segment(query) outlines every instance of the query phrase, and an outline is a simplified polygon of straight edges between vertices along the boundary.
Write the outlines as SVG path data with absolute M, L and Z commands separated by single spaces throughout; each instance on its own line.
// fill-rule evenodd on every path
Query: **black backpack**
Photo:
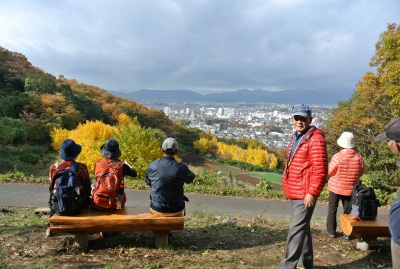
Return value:
M 84 209 L 85 205 L 84 191 L 78 183 L 78 180 L 76 172 L 79 165 L 76 161 L 72 166 L 58 172 L 54 177 L 54 202 L 58 203 L 55 209 L 55 213 L 59 215 L 63 215 L 67 216 L 76 215 L 80 213 Z
M 362 220 L 374 220 L 377 216 L 378 208 L 380 205 L 379 199 L 376 199 L 376 195 L 372 187 L 367 187 L 366 185 L 359 183 L 353 187 L 352 195 L 351 200 L 349 206 L 345 211 L 346 214 L 356 215 Z

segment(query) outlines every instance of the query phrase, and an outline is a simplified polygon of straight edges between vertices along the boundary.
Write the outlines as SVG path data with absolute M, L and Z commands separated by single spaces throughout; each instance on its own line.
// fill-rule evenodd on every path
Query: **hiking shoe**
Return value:
M 332 238 L 336 238 L 336 234 L 330 234 L 327 229 L 325 232 L 328 236 Z

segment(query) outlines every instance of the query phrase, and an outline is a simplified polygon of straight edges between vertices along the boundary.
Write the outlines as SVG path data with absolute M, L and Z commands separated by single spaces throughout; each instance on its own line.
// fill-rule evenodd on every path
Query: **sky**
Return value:
M 169 90 L 190 90 L 204 94 L 249 89 L 261 89 L 271 91 L 301 89 L 353 92 L 366 72 L 375 70 L 370 68 L 369 63 L 375 51 L 375 44 L 389 23 L 400 23 L 400 0 L 197 0 L 0 0 L 0 46 L 8 50 L 24 54 L 33 65 L 57 77 L 61 75 L 79 82 L 114 91 L 129 92 L 144 89 Z

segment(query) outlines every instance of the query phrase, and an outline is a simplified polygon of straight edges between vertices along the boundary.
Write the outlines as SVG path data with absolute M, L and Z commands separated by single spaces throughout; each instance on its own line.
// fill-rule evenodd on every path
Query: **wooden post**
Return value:
M 167 230 L 161 230 L 159 231 L 153 231 L 155 238 L 155 246 L 157 249 L 160 248 L 164 248 L 168 247 L 168 239 L 169 231 Z
M 75 240 L 74 240 L 76 245 L 80 246 L 81 247 L 86 247 L 88 246 L 89 236 L 88 238 L 88 233 L 75 233 L 74 236 Z

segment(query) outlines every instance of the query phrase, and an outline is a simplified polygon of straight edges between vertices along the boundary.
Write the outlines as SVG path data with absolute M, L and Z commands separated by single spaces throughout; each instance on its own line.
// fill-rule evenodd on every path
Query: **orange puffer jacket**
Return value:
M 329 168 L 328 173 L 331 176 L 328 182 L 328 190 L 334 193 L 341 195 L 347 196 L 351 196 L 353 188 L 363 173 L 364 171 L 364 162 L 362 157 L 353 149 L 343 149 L 335 154 L 332 158 L 329 164 Z
M 296 136 L 293 135 L 289 144 L 287 152 L 287 160 L 282 177 L 282 184 L 283 190 L 287 198 L 295 200 L 303 200 L 307 193 L 311 194 L 315 197 L 319 196 L 325 184 L 328 171 L 328 158 L 324 132 L 314 126 L 310 126 L 309 130 L 304 134 L 296 149 L 291 160 L 290 158 L 290 154 L 292 150 Z

